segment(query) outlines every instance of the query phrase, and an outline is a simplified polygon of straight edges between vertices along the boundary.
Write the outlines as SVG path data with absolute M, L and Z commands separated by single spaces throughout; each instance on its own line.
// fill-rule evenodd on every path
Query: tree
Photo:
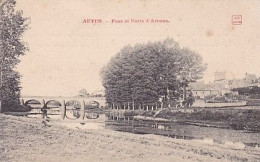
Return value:
M 24 55 L 28 49 L 25 43 L 21 39 L 23 34 L 28 28 L 29 23 L 29 19 L 22 16 L 22 11 L 15 11 L 15 7 L 16 3 L 15 0 L 6 0 L 0 4 L 0 113 L 2 109 L 7 109 L 19 103 L 20 89 L 20 74 L 14 70 L 16 66 L 20 61 L 18 56 Z
M 79 89 L 78 96 L 84 97 L 89 96 L 89 94 L 85 88 L 84 88 L 80 90 Z
M 135 106 L 152 105 L 158 102 L 160 97 L 164 95 L 165 101 L 169 101 L 173 98 L 179 97 L 191 81 L 192 82 L 201 79 L 207 66 L 203 64 L 201 56 L 195 52 L 190 50 L 187 48 L 181 48 L 178 43 L 171 39 L 167 39 L 161 42 L 150 42 L 146 44 L 138 44 L 133 47 L 129 46 L 125 47 L 111 59 L 109 63 L 102 69 L 101 73 L 103 86 L 105 87 L 106 99 L 108 103 L 115 103 L 120 106 L 126 102 L 131 102 L 135 103 Z

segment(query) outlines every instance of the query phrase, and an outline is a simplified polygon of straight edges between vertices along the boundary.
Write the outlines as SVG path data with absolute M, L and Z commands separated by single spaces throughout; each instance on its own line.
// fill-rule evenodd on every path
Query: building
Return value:
M 234 80 L 230 80 L 229 84 L 229 88 L 232 89 L 240 88 L 244 87 L 248 87 L 246 86 L 250 85 L 251 82 L 245 79 L 232 79 Z
M 216 96 L 220 95 L 220 92 L 217 90 L 207 89 L 201 90 L 203 89 L 196 90 L 198 89 L 195 89 L 191 90 L 192 93 L 195 98 L 199 98 L 203 99 L 208 96 Z
M 222 96 L 226 94 L 227 93 L 231 93 L 231 89 L 229 89 L 228 84 L 224 84 L 223 82 L 221 83 L 217 83 L 213 82 L 213 83 L 204 84 L 203 86 L 198 86 L 200 87 L 193 86 L 190 88 L 193 95 L 194 96 L 197 98 L 203 98 L 203 99 L 208 96 Z
M 233 74 L 228 72 L 216 72 L 215 75 L 215 80 L 212 82 L 207 83 L 207 84 L 202 81 L 197 82 L 193 83 L 190 84 L 189 87 L 194 96 L 198 98 L 203 98 L 203 99 L 208 96 L 223 96 L 228 93 L 237 94 L 239 94 L 238 93 L 237 89 L 241 88 L 260 87 L 260 81 L 256 76 L 255 74 L 250 74 L 246 73 L 245 77 L 242 79 L 234 79 Z
M 251 88 L 249 87 L 260 87 L 260 82 L 255 82 L 257 83 L 252 83 L 247 86 L 247 87 Z
M 218 83 L 212 82 L 214 83 L 209 83 L 205 84 L 205 83 L 201 81 L 202 82 L 198 82 L 192 83 L 188 86 L 191 86 L 189 87 L 192 93 L 195 98 L 201 98 L 203 99 L 208 96 L 221 96 L 226 93 L 230 92 L 231 91 L 227 88 L 225 88 L 225 85 L 221 83 L 217 82 Z
M 245 78 L 245 80 L 251 83 L 259 82 L 258 81 L 258 80 L 255 74 L 252 74 L 246 73 Z

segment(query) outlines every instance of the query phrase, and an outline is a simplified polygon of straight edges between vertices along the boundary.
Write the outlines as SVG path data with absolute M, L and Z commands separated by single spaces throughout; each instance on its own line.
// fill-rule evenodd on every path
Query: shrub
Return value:
M 32 107 L 30 106 L 18 105 L 16 105 L 14 106 L 9 109 L 8 110 L 8 111 L 13 112 L 28 112 L 32 110 Z
M 124 111 L 124 116 L 136 116 L 141 114 L 135 111 L 126 111 L 125 113 Z
M 142 114 L 147 117 L 151 117 L 155 115 L 156 112 L 154 111 L 146 111 Z

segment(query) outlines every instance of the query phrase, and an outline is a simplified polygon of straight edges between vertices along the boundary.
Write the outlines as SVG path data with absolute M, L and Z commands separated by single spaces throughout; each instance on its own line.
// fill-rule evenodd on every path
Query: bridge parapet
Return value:
M 85 103 L 85 105 L 88 105 L 95 101 L 96 102 L 98 102 L 100 107 L 104 107 L 106 105 L 106 101 L 104 97 L 90 97 L 86 98 L 78 97 L 52 97 L 46 96 L 48 97 L 36 96 L 25 96 L 27 97 L 22 97 L 20 98 L 21 104 L 26 105 L 28 102 L 33 101 L 38 101 L 41 105 L 42 107 L 46 104 L 51 101 L 58 101 L 61 105 L 64 101 L 65 103 L 65 104 L 71 101 L 76 101 L 80 103 Z

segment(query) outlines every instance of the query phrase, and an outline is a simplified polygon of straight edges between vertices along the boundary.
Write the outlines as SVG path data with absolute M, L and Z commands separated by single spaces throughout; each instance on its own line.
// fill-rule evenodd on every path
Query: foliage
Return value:
M 86 89 L 84 88 L 80 90 L 79 89 L 78 96 L 85 97 L 90 95 Z
M 8 108 L 17 106 L 19 104 L 20 88 L 20 74 L 13 70 L 17 67 L 16 66 L 20 61 L 18 56 L 24 55 L 28 49 L 25 43 L 21 39 L 22 35 L 28 28 L 28 18 L 22 18 L 22 11 L 15 11 L 15 4 L 16 4 L 15 0 L 7 0 L 0 4 L 0 109 L 7 110 Z
M 195 52 L 185 48 L 181 48 L 178 43 L 171 39 L 167 39 L 161 42 L 150 42 L 146 44 L 138 44 L 133 47 L 129 45 L 125 47 L 111 59 L 109 63 L 102 69 L 101 73 L 103 86 L 105 87 L 106 100 L 110 103 L 114 103 L 118 105 L 121 105 L 127 102 L 133 102 L 137 108 L 140 105 L 152 105 L 157 102 L 161 96 L 164 96 L 165 100 L 179 97 L 189 83 L 202 78 L 203 73 L 206 67 L 202 62 L 201 56 Z
M 233 91 L 238 91 L 239 95 L 242 95 L 249 96 L 249 98 L 254 99 L 260 99 L 260 88 L 256 86 L 252 86 L 254 87 L 245 87 L 233 89 Z
M 151 110 L 147 111 L 140 110 L 136 111 L 137 110 L 133 111 L 126 111 L 122 114 L 125 116 L 131 117 L 134 116 L 140 116 L 151 117 L 155 117 L 153 116 L 157 113 L 156 112 Z
M 7 110 L 10 112 L 28 112 L 32 110 L 32 107 L 28 105 L 15 105 L 14 107 L 14 105 Z
M 206 109 L 202 108 L 203 109 L 197 109 L 191 112 L 174 111 L 167 109 L 165 109 L 159 112 L 156 117 L 161 118 L 169 119 L 169 120 L 173 119 L 178 121 L 181 122 L 191 122 L 195 123 L 195 122 L 199 123 L 201 122 L 210 123 L 222 126 L 226 125 L 233 129 L 246 130 L 258 132 L 260 132 L 260 110 L 258 109 L 246 109 L 232 108 L 220 109 L 210 108 Z
M 143 110 L 141 113 L 136 111 L 126 111 L 122 114 L 125 116 L 133 116 L 142 115 L 143 114 Z
M 187 98 L 186 96 L 186 98 L 183 102 L 182 104 L 186 106 L 187 107 L 188 107 L 192 106 L 195 101 L 195 97 L 193 96 L 192 91 L 188 96 Z

